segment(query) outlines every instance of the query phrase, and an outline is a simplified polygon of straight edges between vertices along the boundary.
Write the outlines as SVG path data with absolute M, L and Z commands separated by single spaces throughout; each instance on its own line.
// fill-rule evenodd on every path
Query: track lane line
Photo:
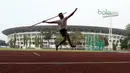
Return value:
M 0 64 L 41 64 L 50 65 L 48 64 L 52 65 L 63 64 L 130 64 L 130 62 L 128 61 L 123 61 L 121 62 L 0 62 Z
M 35 52 L 33 52 L 34 55 L 39 56 L 41 55 Z

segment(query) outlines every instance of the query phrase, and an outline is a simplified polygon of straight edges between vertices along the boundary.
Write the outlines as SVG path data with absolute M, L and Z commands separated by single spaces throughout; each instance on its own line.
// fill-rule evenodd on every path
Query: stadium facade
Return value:
M 7 35 L 8 39 L 9 42 L 12 38 L 13 40 L 15 35 L 16 35 L 16 45 L 20 47 L 25 47 L 23 41 L 24 43 L 24 35 L 25 35 L 31 38 L 31 47 L 35 47 L 34 41 L 35 37 L 36 36 L 40 36 L 41 32 L 42 29 L 43 31 L 48 29 L 53 31 L 57 31 L 58 29 L 59 28 L 55 25 L 46 25 L 44 26 L 35 26 L 30 28 L 29 26 L 19 27 L 12 28 L 6 29 L 1 32 L 6 35 Z M 80 26 L 74 25 L 70 25 L 66 28 L 68 28 L 68 32 L 76 31 L 80 31 L 83 34 L 98 34 L 103 36 L 104 37 L 108 38 L 108 42 L 110 44 L 106 47 L 108 48 L 112 45 L 111 42 L 109 35 L 109 28 L 105 27 L 88 26 Z M 122 29 L 112 28 L 113 32 L 112 30 L 112 37 L 111 37 L 113 41 L 113 42 L 118 44 L 117 48 L 119 48 L 116 50 L 120 49 L 120 39 L 122 39 L 126 36 L 124 36 L 125 34 L 125 30 Z M 55 41 L 56 37 L 53 33 L 51 40 L 50 38 L 49 43 L 48 42 L 47 40 L 43 39 L 43 44 L 44 46 L 43 45 L 44 48 L 48 46 L 46 45 L 50 44 L 49 48 L 55 48 Z M 81 44 L 84 45 L 85 41 Z M 70 45 L 66 46 L 66 47 L 70 47 L 68 46 Z

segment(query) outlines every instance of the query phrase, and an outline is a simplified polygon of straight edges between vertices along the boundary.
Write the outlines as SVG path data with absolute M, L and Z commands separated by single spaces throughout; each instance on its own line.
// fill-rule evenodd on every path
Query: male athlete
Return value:
M 63 17 L 65 16 L 61 13 L 58 14 L 60 15 L 58 15 L 60 19 L 60 20 L 48 22 L 49 21 L 43 21 L 43 23 L 49 23 L 54 24 L 52 23 L 58 24 L 58 25 L 60 32 L 60 33 L 64 39 L 57 45 L 56 44 L 56 48 L 57 52 L 58 50 L 59 45 L 63 44 L 66 40 L 68 40 L 71 47 L 77 47 L 73 45 L 72 45 L 71 41 L 69 37 L 69 34 L 67 32 L 67 20 L 77 11 L 77 7 L 69 16 Z

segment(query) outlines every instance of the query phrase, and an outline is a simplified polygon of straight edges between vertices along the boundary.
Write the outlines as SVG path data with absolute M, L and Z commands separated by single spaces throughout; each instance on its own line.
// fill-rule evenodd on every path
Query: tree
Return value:
M 76 31 L 71 33 L 70 34 L 70 38 L 73 44 L 77 45 L 81 45 L 82 44 L 84 39 L 85 39 L 85 36 L 80 33 L 82 32 Z
M 109 45 L 108 40 L 108 38 L 104 37 L 104 45 L 107 46 Z
M 16 47 L 16 32 L 14 35 L 14 41 L 13 39 L 14 47 L 15 49 Z
M 25 47 L 26 45 L 26 49 L 27 47 L 29 38 L 24 34 L 23 41 Z
M 129 39 L 130 41 L 130 38 L 127 37 L 123 39 L 121 43 L 121 49 L 129 50 L 128 49 L 128 45 L 129 47 L 128 42 Z
M 113 41 L 113 50 L 116 50 L 116 46 L 117 46 Z
M 26 36 L 26 42 L 25 40 L 26 45 L 26 49 L 28 44 L 29 39 L 30 38 Z
M 127 24 L 125 29 L 126 31 L 126 36 L 130 37 L 130 24 Z
M 44 39 L 48 41 L 48 48 L 50 47 L 50 43 L 49 40 L 51 39 L 53 32 L 52 34 L 52 30 L 48 29 L 47 28 L 44 32 Z
M 63 37 L 59 34 L 57 34 L 56 37 L 55 41 L 55 45 L 58 45 L 63 39 Z M 67 44 L 67 42 L 65 42 L 61 45 L 60 46 L 62 49 L 62 45 L 66 46 Z
M 74 32 L 73 32 L 71 33 L 70 34 L 70 39 L 73 45 L 74 43 L 76 46 L 77 38 Z
M 81 32 L 77 31 L 76 30 L 75 35 L 77 35 L 77 43 L 78 45 L 82 45 L 82 44 L 85 39 L 85 37 Z
M 4 40 L 0 40 L 0 46 L 7 46 L 7 45 Z
M 13 35 L 15 36 L 8 41 L 8 45 L 12 48 L 15 48 L 16 46 L 16 34 Z
M 15 48 L 14 47 L 13 39 L 10 39 L 9 41 L 9 45 L 11 48 Z
M 28 38 L 29 42 L 29 49 L 31 46 L 31 38 L 32 37 Z
M 26 38 L 26 35 L 24 33 L 23 38 L 23 43 L 25 47 Z
M 128 44 L 129 39 L 130 41 L 130 24 L 127 24 L 125 29 L 126 31 L 126 37 L 124 39 L 120 39 L 121 45 L 121 49 L 125 49 L 128 50 L 130 45 L 130 44 Z
M 119 42 L 119 41 L 117 41 L 115 45 L 116 45 L 116 50 Z
M 40 41 L 40 48 L 43 48 L 43 40 L 44 32 L 43 31 L 45 30 L 41 30 L 40 33 L 40 39 L 39 37 Z
M 40 38 L 36 36 L 35 37 L 35 47 L 39 47 L 40 42 Z

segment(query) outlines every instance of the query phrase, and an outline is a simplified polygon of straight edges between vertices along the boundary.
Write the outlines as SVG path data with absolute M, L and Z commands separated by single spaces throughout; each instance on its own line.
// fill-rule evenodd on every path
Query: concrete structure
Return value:
M 40 32 L 42 29 L 43 31 L 48 29 L 53 31 L 57 31 L 58 30 L 57 26 L 53 25 L 47 25 L 45 26 L 37 26 L 30 28 L 27 27 L 29 26 L 22 27 L 18 27 L 6 29 L 2 31 L 2 33 L 8 36 L 8 41 L 11 39 L 13 39 L 15 34 L 16 34 L 16 45 L 20 46 L 21 47 L 25 47 L 23 41 L 24 34 L 29 37 L 31 37 L 31 47 L 35 47 L 34 42 L 35 35 L 36 36 L 40 36 L 41 33 Z M 101 27 L 89 26 L 82 26 L 70 25 L 72 26 L 68 26 L 68 32 L 75 31 L 79 31 L 83 34 L 98 34 L 102 35 L 107 38 L 109 39 L 109 28 L 105 27 Z M 125 30 L 121 29 L 119 29 L 113 28 L 112 34 L 112 38 L 115 44 L 118 40 L 119 41 L 118 44 L 118 48 L 120 48 L 120 39 L 123 39 L 125 34 Z M 52 38 L 49 40 L 50 44 L 50 48 L 55 48 L 55 40 L 56 36 L 53 34 Z M 44 48 L 47 47 L 48 43 L 48 41 L 44 39 L 43 40 Z M 112 45 L 110 44 L 111 40 L 108 40 L 109 44 L 108 48 Z M 68 45 L 67 47 L 69 47 Z M 109 50 L 111 50 L 110 48 Z

